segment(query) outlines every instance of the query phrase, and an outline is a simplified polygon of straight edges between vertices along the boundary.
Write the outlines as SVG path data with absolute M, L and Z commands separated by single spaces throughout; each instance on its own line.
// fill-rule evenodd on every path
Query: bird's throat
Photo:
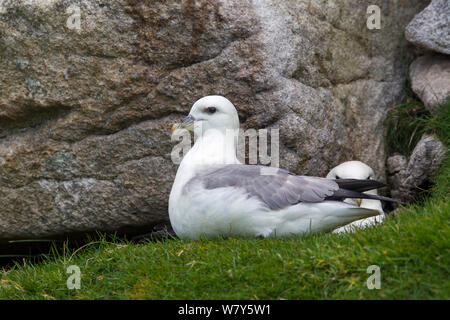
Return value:
M 234 164 L 239 163 L 236 156 L 236 152 L 238 135 L 238 130 L 227 130 L 226 132 L 210 129 L 205 132 L 196 140 L 194 145 L 184 158 L 182 162 L 186 162 L 190 164 L 198 165 Z

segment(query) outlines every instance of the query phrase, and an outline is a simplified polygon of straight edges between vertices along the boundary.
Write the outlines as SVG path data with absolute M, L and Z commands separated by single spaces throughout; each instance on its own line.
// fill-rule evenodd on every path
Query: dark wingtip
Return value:
M 336 191 L 335 191 L 333 195 L 329 197 L 325 198 L 328 200 L 341 200 L 341 201 L 346 198 L 355 198 L 366 199 L 377 200 L 381 201 L 394 202 L 398 203 L 400 201 L 391 198 L 382 196 L 364 193 L 357 191 L 344 189 L 340 189 Z
M 386 186 L 387 185 L 383 183 L 375 180 L 367 179 L 335 179 L 334 181 L 337 183 L 340 188 L 350 190 L 361 192 L 369 191 L 369 190 L 381 188 Z
M 377 195 L 376 197 L 379 198 L 374 200 L 388 201 L 387 202 L 403 203 L 398 200 L 391 198 Z

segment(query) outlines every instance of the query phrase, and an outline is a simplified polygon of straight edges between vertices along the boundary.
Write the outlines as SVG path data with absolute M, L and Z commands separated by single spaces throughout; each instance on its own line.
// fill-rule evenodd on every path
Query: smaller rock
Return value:
M 387 158 L 388 181 L 391 188 L 391 195 L 394 199 L 403 200 L 405 194 L 409 194 L 409 188 L 403 188 L 403 181 L 409 176 L 406 170 L 408 165 L 408 161 L 406 157 L 402 155 L 395 155 Z
M 401 171 L 401 170 L 405 170 L 408 164 L 408 162 L 405 156 L 401 155 L 395 155 L 390 157 L 389 157 L 387 161 L 387 167 L 389 174 L 395 174 Z
M 437 173 L 445 155 L 445 148 L 442 142 L 433 136 L 427 134 L 423 136 L 414 149 L 409 161 L 407 169 L 406 169 L 409 174 L 408 178 L 404 182 L 414 187 L 419 187 L 425 184 Z
M 449 30 L 450 20 L 450 1 L 446 0 L 433 0 L 428 7 L 426 7 L 423 11 L 416 15 L 406 28 L 405 32 L 405 36 L 407 40 L 416 45 L 430 50 L 446 54 L 450 54 L 450 34 Z
M 387 159 L 387 164 L 389 175 L 388 180 L 391 187 L 391 196 L 396 199 L 406 202 L 414 201 L 423 190 L 428 190 L 433 183 L 432 179 L 437 173 L 444 159 L 446 149 L 442 142 L 432 135 L 424 134 L 414 149 L 408 163 L 403 155 L 394 155 Z
M 419 97 L 430 112 L 436 112 L 439 105 L 440 105 L 450 98 L 450 57 L 436 54 L 428 54 L 417 59 L 410 65 L 410 76 L 412 89 Z

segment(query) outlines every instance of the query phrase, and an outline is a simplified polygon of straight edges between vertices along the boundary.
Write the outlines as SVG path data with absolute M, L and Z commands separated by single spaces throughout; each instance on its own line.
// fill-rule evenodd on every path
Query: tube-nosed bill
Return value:
M 194 116 L 190 115 L 189 115 L 183 119 L 182 120 L 181 122 L 173 125 L 171 130 L 173 132 L 178 129 L 185 129 L 189 131 L 193 131 L 194 129 L 194 124 L 197 120 Z

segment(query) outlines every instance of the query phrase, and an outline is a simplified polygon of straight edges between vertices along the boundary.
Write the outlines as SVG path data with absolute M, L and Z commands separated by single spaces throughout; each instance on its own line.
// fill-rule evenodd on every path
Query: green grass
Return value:
M 135 244 L 122 241 L 101 239 L 77 250 L 55 250 L 46 260 L 36 263 L 18 264 L 11 268 L 0 271 L 0 298 L 7 299 L 450 299 L 449 273 L 450 269 L 450 197 L 450 165 L 447 159 L 442 169 L 431 197 L 419 205 L 410 205 L 402 208 L 399 214 L 386 220 L 382 225 L 343 235 L 329 234 L 286 240 L 265 239 L 261 240 L 226 239 L 212 241 L 184 242 L 174 239 L 151 243 Z M 436 133 L 448 148 L 449 142 L 449 111 L 443 108 L 437 117 L 427 117 L 422 130 Z M 65 271 L 69 265 L 78 265 L 81 270 L 81 290 L 68 290 L 66 286 L 68 275 Z M 366 283 L 368 277 L 367 268 L 371 265 L 379 265 L 381 274 L 381 289 L 368 290 Z
M 449 225 L 450 201 L 441 199 L 426 202 L 423 207 L 413 206 L 404 210 L 403 214 L 388 220 L 385 224 L 352 234 L 340 235 L 331 234 L 290 240 L 252 240 L 232 239 L 211 241 L 183 242 L 173 239 L 155 243 L 135 244 L 120 242 L 113 243 L 103 240 L 85 247 L 72 256 L 72 253 L 50 257 L 48 261 L 33 265 L 17 266 L 1 274 L 0 287 L 0 297 L 10 299 L 239 299 L 404 299 L 450 298 L 449 262 Z M 80 290 L 68 290 L 65 283 L 69 275 L 65 273 L 67 267 L 72 264 L 79 265 L 82 274 Z M 369 275 L 365 272 L 370 265 L 379 265 L 381 272 L 381 290 L 367 290 L 366 282 Z
M 420 139 L 423 133 L 434 133 L 438 135 L 444 144 L 450 145 L 449 137 L 450 127 L 450 99 L 440 107 L 436 115 L 431 115 L 419 100 L 409 97 L 403 103 L 390 109 L 384 123 L 386 128 L 385 142 L 387 154 L 399 153 L 404 155 L 409 156 L 417 143 Z
M 427 121 L 430 117 L 430 114 L 421 102 L 411 97 L 407 97 L 405 102 L 390 109 L 384 123 L 386 129 L 385 144 L 387 154 L 399 153 L 407 156 L 410 155 L 414 147 L 426 130 Z
M 447 103 L 442 106 L 434 117 L 429 117 L 426 122 L 426 132 L 430 132 L 436 134 L 446 147 L 447 149 L 447 155 L 443 165 L 442 166 L 439 174 L 436 179 L 435 196 L 446 197 L 450 194 L 450 156 L 449 152 L 450 148 L 450 100 L 448 100 Z

